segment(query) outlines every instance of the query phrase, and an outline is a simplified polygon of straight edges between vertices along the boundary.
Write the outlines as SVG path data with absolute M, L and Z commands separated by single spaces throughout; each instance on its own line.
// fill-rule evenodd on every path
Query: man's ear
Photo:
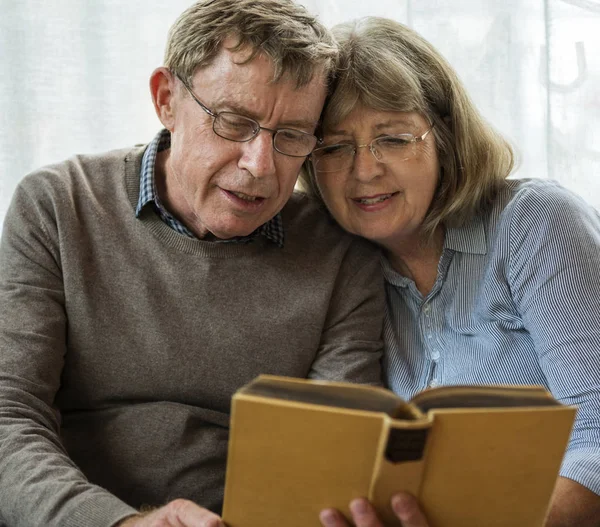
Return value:
M 172 73 L 166 67 L 158 67 L 152 74 L 150 78 L 150 89 L 153 102 L 157 116 L 165 128 L 172 132 L 175 124 L 174 111 L 175 85 L 175 79 Z

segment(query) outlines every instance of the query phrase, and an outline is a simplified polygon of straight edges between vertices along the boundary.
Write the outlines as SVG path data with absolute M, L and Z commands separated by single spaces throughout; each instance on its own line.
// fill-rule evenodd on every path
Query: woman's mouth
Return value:
M 394 196 L 398 192 L 393 192 L 395 193 L 382 194 L 366 197 L 362 197 L 352 198 L 356 203 L 363 205 L 373 205 L 387 200 Z

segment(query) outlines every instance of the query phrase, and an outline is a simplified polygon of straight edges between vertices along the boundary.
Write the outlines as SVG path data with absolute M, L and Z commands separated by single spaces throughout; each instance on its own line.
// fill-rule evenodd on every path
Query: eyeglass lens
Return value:
M 375 139 L 368 145 L 362 145 L 358 147 L 352 144 L 340 144 L 327 146 L 315 149 L 312 155 L 313 164 L 316 170 L 320 172 L 332 172 L 352 168 L 357 149 L 363 147 L 368 148 L 377 161 L 384 163 L 402 162 L 414 157 L 416 153 L 416 138 L 411 134 L 400 134 L 393 136 L 386 136 Z
M 213 128 L 216 134 L 226 139 L 243 142 L 248 141 L 258 134 L 261 128 L 257 122 L 249 118 L 228 112 L 223 112 L 215 116 Z M 317 141 L 315 136 L 297 130 L 289 129 L 280 129 L 274 132 L 274 146 L 277 151 L 286 155 L 301 157 L 307 156 L 313 149 Z

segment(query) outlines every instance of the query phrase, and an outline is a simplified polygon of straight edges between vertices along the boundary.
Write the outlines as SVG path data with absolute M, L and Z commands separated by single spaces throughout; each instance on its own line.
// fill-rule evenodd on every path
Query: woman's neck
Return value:
M 388 259 L 395 270 L 404 276 L 413 280 L 417 288 L 424 298 L 432 289 L 436 281 L 439 261 L 443 250 L 445 235 L 444 227 L 439 227 L 431 238 L 421 236 L 416 239 L 406 240 L 395 243 L 385 244 L 384 248 Z

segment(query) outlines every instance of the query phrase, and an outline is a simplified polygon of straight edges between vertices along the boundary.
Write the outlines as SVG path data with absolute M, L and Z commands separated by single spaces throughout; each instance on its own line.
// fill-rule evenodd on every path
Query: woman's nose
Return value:
M 353 172 L 355 178 L 361 181 L 366 182 L 370 181 L 383 174 L 383 165 L 379 162 L 371 145 L 366 144 L 364 145 L 356 145 L 355 150 Z

